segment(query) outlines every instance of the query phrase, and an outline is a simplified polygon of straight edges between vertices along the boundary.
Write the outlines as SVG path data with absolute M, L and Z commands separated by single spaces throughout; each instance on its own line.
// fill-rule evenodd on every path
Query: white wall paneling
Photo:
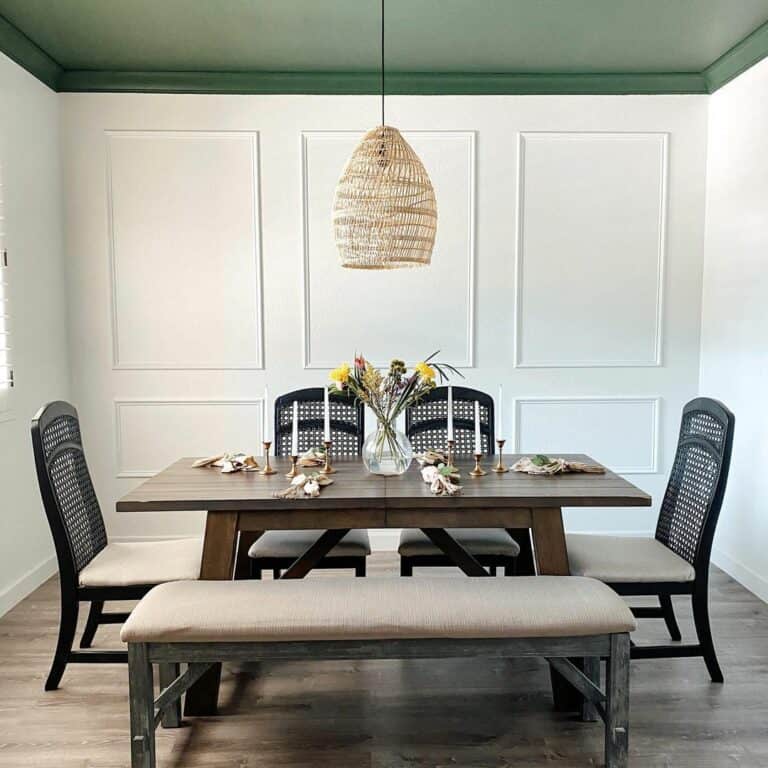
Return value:
M 116 462 L 118 478 L 137 478 L 150 477 L 182 456 L 204 456 L 233 451 L 260 454 L 263 399 L 210 401 L 200 400 L 116 400 L 115 405 Z
M 517 398 L 515 404 L 514 453 L 541 453 L 555 455 L 562 453 L 586 453 L 618 473 L 629 474 L 652 474 L 658 472 L 659 418 L 659 398 L 611 397 Z
M 657 472 L 630 476 L 658 501 L 663 490 L 683 402 L 697 394 L 706 112 L 706 97 L 390 97 L 387 104 L 389 122 L 399 127 L 425 162 L 436 189 L 440 223 L 431 267 L 421 270 L 361 272 L 339 268 L 330 215 L 335 185 L 357 141 L 378 119 L 380 104 L 375 96 L 260 96 L 156 94 L 61 94 L 60 103 L 73 397 L 81 415 L 89 463 L 111 536 L 186 536 L 200 532 L 202 516 L 175 514 L 115 515 L 113 503 L 147 473 L 180 456 L 231 449 L 256 450 L 259 406 L 221 407 L 210 402 L 254 402 L 268 382 L 272 395 L 325 383 L 328 369 L 359 351 L 384 364 L 394 355 L 415 361 L 439 348 L 443 359 L 462 365 L 466 384 L 494 394 L 504 384 L 506 434 L 512 445 L 513 398 L 661 398 Z M 618 468 L 650 469 L 648 410 L 624 404 L 591 408 L 597 419 L 616 413 L 630 425 L 625 439 L 639 442 L 622 450 L 616 428 L 607 423 L 577 449 L 602 453 Z M 525 135 L 524 232 L 537 236 L 522 251 L 521 363 L 542 359 L 561 368 L 514 367 L 518 142 Z M 656 511 L 632 509 L 613 516 L 604 510 L 568 512 L 572 529 L 650 529 Z M 590 260 L 574 278 L 562 242 L 552 235 L 552 296 L 534 288 L 546 220 L 580 249 L 575 257 Z M 665 260 L 663 272 L 657 269 L 658 247 L 650 245 L 660 212 L 661 145 L 669 135 Z M 634 235 L 631 244 L 595 229 L 599 210 L 615 215 L 615 195 L 624 194 L 629 212 L 617 221 Z M 632 291 L 615 303 L 625 253 L 610 262 L 607 250 L 625 248 L 638 256 Z M 598 268 L 612 296 L 588 295 L 589 312 L 573 300 L 574 289 Z M 664 281 L 663 366 L 655 365 L 657 281 Z M 566 218 L 574 192 L 568 183 L 585 162 L 583 215 Z M 546 411 L 567 437 L 573 404 Z M 524 436 L 545 436 L 544 425 L 532 432 L 532 410 L 523 413 Z M 117 301 L 117 360 L 111 326 L 113 286 Z M 623 190 L 606 162 L 634 178 Z M 547 312 L 557 316 L 559 340 L 546 333 Z M 591 348 L 572 327 L 600 332 Z M 115 400 L 162 404 L 119 406 L 122 423 L 117 424 Z M 113 201 L 107 198 L 108 159 L 111 163 Z M 116 270 L 110 274 L 110 239 L 114 240 Z M 540 187 L 551 185 L 554 208 Z M 168 405 L 191 400 L 209 405 Z
M 521 367 L 660 366 L 666 217 L 667 134 L 635 132 L 523 132 L 519 135 L 515 334 L 515 365 Z
M 473 131 L 404 131 L 404 136 L 423 161 L 433 183 L 438 204 L 439 223 L 432 268 L 384 271 L 340 269 L 330 221 L 334 191 L 340 173 L 361 137 L 358 131 L 302 132 L 303 281 L 304 285 L 304 364 L 306 368 L 333 368 L 357 350 L 378 364 L 387 365 L 394 356 L 417 362 L 439 348 L 441 359 L 460 367 L 472 367 L 474 330 L 474 252 L 475 136 Z
M 120 369 L 245 369 L 262 367 L 262 343 L 258 133 L 243 132 L 157 131 L 109 131 L 106 136 L 110 252 L 112 265 L 113 365 Z

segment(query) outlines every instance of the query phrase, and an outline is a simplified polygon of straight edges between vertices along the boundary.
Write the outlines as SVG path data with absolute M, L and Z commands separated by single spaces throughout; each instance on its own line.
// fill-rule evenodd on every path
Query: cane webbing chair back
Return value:
M 694 566 L 708 563 L 714 534 L 726 486 L 732 448 L 735 418 L 721 402 L 707 398 L 695 398 L 684 407 L 677 449 L 667 488 L 662 503 L 655 536 L 661 542 Z
M 101 512 L 85 459 L 77 411 L 69 403 L 57 401 L 44 406 L 33 419 L 31 432 L 38 479 L 45 510 L 54 540 L 62 576 L 77 575 L 107 544 L 107 536 Z
M 291 452 L 293 409 L 294 401 L 298 403 L 298 449 L 301 454 L 315 447 L 322 446 L 324 429 L 324 392 L 322 387 L 302 389 L 285 394 L 275 400 L 275 456 L 289 456 Z M 356 401 L 354 397 L 335 393 L 329 396 L 330 426 L 332 445 L 332 453 L 334 457 L 354 457 L 360 455 L 364 438 L 364 406 Z
M 470 388 L 453 386 L 452 390 L 454 435 L 454 455 L 459 456 L 469 456 L 474 453 L 475 443 L 475 401 L 479 402 L 482 453 L 487 455 L 494 453 L 494 400 L 487 394 Z M 447 437 L 448 387 L 436 387 L 417 403 L 406 409 L 406 431 L 415 452 L 422 452 L 430 449 L 445 450 Z

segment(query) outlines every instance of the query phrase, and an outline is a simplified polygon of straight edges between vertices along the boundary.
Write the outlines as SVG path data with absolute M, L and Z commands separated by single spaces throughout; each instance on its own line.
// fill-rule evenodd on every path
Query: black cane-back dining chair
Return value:
M 454 438 L 454 453 L 456 457 L 472 456 L 475 446 L 475 401 L 479 402 L 481 449 L 486 456 L 494 454 L 494 403 L 490 396 L 477 390 L 463 387 L 452 387 Z M 497 567 L 504 568 L 504 575 L 515 575 L 516 562 L 521 550 L 518 540 L 530 540 L 527 531 L 497 529 L 465 528 L 448 530 L 451 536 L 483 565 L 494 572 Z M 437 387 L 406 410 L 406 431 L 415 452 L 423 452 L 430 449 L 445 450 L 447 435 L 448 387 Z M 424 533 L 417 529 L 404 529 L 401 534 L 398 548 L 402 576 L 413 576 L 413 567 L 443 567 L 455 565 Z
M 38 481 L 44 507 L 54 542 L 59 569 L 61 612 L 57 647 L 44 690 L 52 690 L 57 688 L 68 663 L 104 663 L 127 662 L 127 651 L 109 650 L 72 650 L 80 602 L 90 602 L 90 610 L 80 643 L 80 649 L 90 649 L 98 625 L 120 623 L 127 619 L 128 613 L 103 612 L 104 601 L 138 600 L 155 585 L 168 581 L 198 579 L 201 559 L 201 539 L 140 542 L 109 542 L 101 512 L 86 462 L 77 410 L 67 402 L 57 401 L 45 405 L 33 418 L 31 432 Z
M 324 389 L 318 387 L 298 390 L 278 397 L 275 402 L 275 455 L 288 457 L 291 453 L 293 414 L 293 402 L 298 403 L 298 454 L 322 446 L 324 426 Z M 262 570 L 271 570 L 276 578 L 315 543 L 323 535 L 323 530 L 298 530 L 294 531 L 270 531 L 265 533 L 251 545 L 248 551 L 252 577 L 261 578 Z M 333 457 L 355 457 L 360 455 L 364 438 L 364 406 L 351 396 L 335 393 L 329 395 L 330 425 Z M 371 552 L 367 530 L 352 530 L 314 567 L 329 569 L 354 569 L 356 576 L 366 576 L 366 558 Z
M 566 537 L 571 573 L 596 578 L 605 582 L 623 596 L 658 596 L 660 607 L 637 607 L 632 610 L 638 618 L 663 618 L 673 641 L 681 641 L 681 635 L 673 609 L 672 595 L 691 595 L 694 621 L 699 643 L 632 647 L 632 658 L 703 657 L 713 682 L 723 682 L 723 675 L 716 656 L 710 625 L 708 606 L 708 580 L 712 543 L 726 487 L 732 450 L 735 419 L 727 407 L 712 398 L 695 398 L 684 407 L 676 454 L 653 538 L 623 537 L 571 534 Z

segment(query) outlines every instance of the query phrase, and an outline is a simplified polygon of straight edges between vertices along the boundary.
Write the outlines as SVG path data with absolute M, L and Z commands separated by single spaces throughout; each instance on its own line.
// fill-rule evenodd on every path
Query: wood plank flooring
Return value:
M 221 716 L 191 720 L 179 731 L 158 731 L 159 768 L 378 768 L 464 766 L 474 768 L 504 768 L 508 766 L 585 768 L 602 765 L 602 725 L 582 722 L 552 711 L 547 670 L 543 661 L 454 661 L 275 663 L 224 668 Z M 768 766 L 768 607 L 721 572 L 714 571 L 712 593 L 714 633 L 726 679 L 725 686 L 711 685 L 702 660 L 634 661 L 632 671 L 630 762 L 631 767 L 715 768 Z M 0 620 L 0 765 L 4 768 L 126 768 L 129 758 L 126 668 L 119 666 L 69 665 L 60 690 L 46 694 L 42 689 L 55 641 L 58 612 L 58 588 L 54 578 Z M 381 553 L 370 558 L 369 573 L 396 577 L 398 562 L 394 555 Z M 662 621 L 644 620 L 636 640 L 664 641 Z M 692 637 L 693 627 L 687 601 L 675 599 L 684 636 Z M 118 647 L 117 627 L 101 627 L 95 638 L 100 646 Z M 445 570 L 440 575 L 459 577 L 455 571 Z

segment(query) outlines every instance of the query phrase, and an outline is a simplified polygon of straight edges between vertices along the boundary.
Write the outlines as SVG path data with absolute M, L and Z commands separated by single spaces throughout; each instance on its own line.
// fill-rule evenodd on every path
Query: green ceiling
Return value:
M 709 93 L 768 54 L 768 0 L 386 0 L 387 91 L 398 93 Z M 379 0 L 0 0 L 0 50 L 58 91 L 152 91 L 250 93 L 373 93 L 379 88 Z

